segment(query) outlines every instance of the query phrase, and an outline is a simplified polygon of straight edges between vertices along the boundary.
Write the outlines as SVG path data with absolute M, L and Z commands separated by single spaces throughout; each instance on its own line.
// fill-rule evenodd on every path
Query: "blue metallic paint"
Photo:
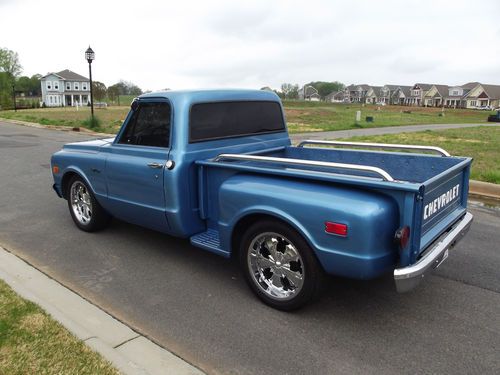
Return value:
M 220 248 L 213 251 L 228 256 L 231 252 L 231 241 L 235 225 L 246 216 L 256 213 L 270 215 L 285 221 L 303 235 L 315 251 L 319 260 L 328 273 L 357 278 L 372 278 L 394 268 L 398 259 L 401 266 L 412 264 L 425 247 L 464 213 L 471 159 L 465 158 L 445 158 L 433 156 L 382 152 L 291 147 L 287 132 L 215 140 L 189 144 L 189 110 L 194 103 L 239 100 L 280 101 L 274 93 L 251 90 L 201 90 L 145 94 L 138 101 L 168 101 L 172 106 L 170 149 L 121 145 L 117 142 L 131 118 L 129 114 L 116 138 L 69 144 L 52 156 L 52 165 L 58 165 L 61 172 L 54 177 L 56 192 L 61 193 L 62 176 L 68 173 L 77 173 L 86 181 L 103 207 L 112 214 L 128 221 L 180 237 L 189 237 L 209 229 L 219 230 Z M 392 183 L 370 178 L 366 174 L 356 177 L 342 173 L 332 174 L 320 169 L 295 169 L 252 162 L 214 162 L 210 159 L 222 153 L 240 153 L 372 165 L 385 169 L 400 181 Z M 431 192 L 445 191 L 449 185 L 460 180 L 462 188 L 460 204 L 450 209 L 425 227 L 425 234 L 421 235 L 423 201 L 431 199 Z M 395 230 L 406 225 L 411 228 L 411 245 L 399 253 L 392 241 Z M 350 226 L 347 238 L 333 236 L 324 232 L 324 221 L 342 222 Z M 154 170 L 145 165 L 150 161 L 164 163 L 169 159 L 175 162 L 175 169 Z

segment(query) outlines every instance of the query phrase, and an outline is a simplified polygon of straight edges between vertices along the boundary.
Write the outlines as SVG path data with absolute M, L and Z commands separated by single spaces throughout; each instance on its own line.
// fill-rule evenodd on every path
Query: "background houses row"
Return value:
M 344 88 L 344 90 L 333 92 L 323 98 L 321 98 L 317 90 L 312 86 L 304 86 L 299 91 L 299 100 L 318 101 L 322 99 L 329 102 L 346 103 L 355 103 L 389 105 L 423 106 L 432 107 L 471 108 L 471 109 L 482 108 L 498 108 L 500 105 L 500 85 L 483 84 L 478 82 L 471 82 L 460 86 L 453 86 L 434 84 L 417 83 L 412 86 L 396 85 L 373 86 L 365 84 L 351 85 Z

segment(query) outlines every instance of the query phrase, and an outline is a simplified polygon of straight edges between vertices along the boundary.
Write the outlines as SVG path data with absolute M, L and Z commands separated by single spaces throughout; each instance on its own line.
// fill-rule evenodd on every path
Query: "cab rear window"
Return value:
M 200 142 L 210 140 L 261 134 L 266 133 L 280 132 L 285 130 L 285 126 L 281 107 L 278 102 L 258 101 L 234 101 L 230 102 L 199 103 L 192 105 L 190 113 L 190 143 Z

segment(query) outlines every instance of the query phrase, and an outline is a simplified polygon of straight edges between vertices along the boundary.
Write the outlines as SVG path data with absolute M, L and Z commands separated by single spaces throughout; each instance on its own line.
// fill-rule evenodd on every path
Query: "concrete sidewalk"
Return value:
M 201 375 L 203 372 L 134 331 L 105 312 L 11 253 L 0 247 L 0 277 L 17 293 L 24 298 L 37 304 L 76 336 L 108 360 L 121 372 L 125 374 L 142 375 L 166 374 L 193 375 Z

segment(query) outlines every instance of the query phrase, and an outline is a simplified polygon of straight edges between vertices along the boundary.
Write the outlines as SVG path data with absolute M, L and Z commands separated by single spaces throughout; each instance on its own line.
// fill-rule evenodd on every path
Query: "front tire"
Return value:
M 311 248 L 301 235 L 284 223 L 274 220 L 265 220 L 254 224 L 244 233 L 240 247 L 240 264 L 246 280 L 253 292 L 265 303 L 274 308 L 287 311 L 297 309 L 303 306 L 319 295 L 324 275 L 323 271 Z
M 78 228 L 84 231 L 91 232 L 100 230 L 104 228 L 108 225 L 111 218 L 109 214 L 102 208 L 95 198 L 94 194 L 83 179 L 79 176 L 74 176 L 70 181 L 68 185 L 67 200 L 70 213 L 74 222 Z

